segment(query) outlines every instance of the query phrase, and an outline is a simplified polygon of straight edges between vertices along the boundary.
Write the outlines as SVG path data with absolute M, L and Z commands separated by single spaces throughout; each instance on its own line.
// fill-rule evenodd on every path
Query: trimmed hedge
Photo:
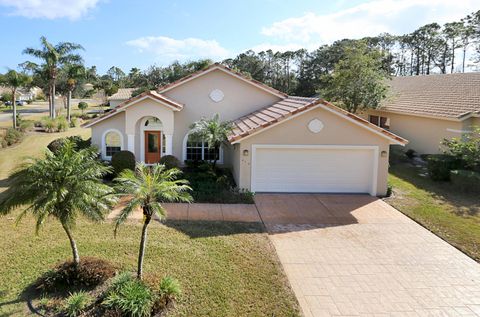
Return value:
M 160 158 L 160 164 L 164 164 L 167 169 L 175 168 L 179 168 L 180 166 L 180 162 L 175 156 L 171 155 L 166 155 Z
M 427 158 L 427 166 L 429 174 L 431 179 L 437 181 L 446 181 L 450 180 L 450 171 L 452 170 L 461 168 L 461 160 L 453 156 L 444 154 L 437 154 L 435 155 L 429 155 Z
M 125 169 L 135 170 L 135 163 L 136 163 L 134 154 L 132 152 L 128 151 L 124 150 L 126 151 L 120 151 L 116 153 L 112 156 L 111 163 L 114 169 L 115 174 L 117 175 L 119 174 Z
M 450 177 L 452 184 L 460 190 L 466 192 L 476 193 L 480 193 L 480 173 L 472 171 L 466 170 L 452 170 L 450 173 Z
M 49 143 L 47 147 L 51 152 L 56 153 L 60 147 L 64 144 L 66 140 L 68 140 L 72 141 L 75 145 L 75 150 L 79 150 L 87 148 L 91 146 L 91 138 L 84 140 L 79 136 L 71 136 L 69 137 L 56 139 Z

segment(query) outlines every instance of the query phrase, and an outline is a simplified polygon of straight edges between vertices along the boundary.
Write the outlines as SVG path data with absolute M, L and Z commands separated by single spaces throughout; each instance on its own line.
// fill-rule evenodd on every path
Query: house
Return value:
M 121 103 L 131 98 L 132 94 L 137 88 L 119 88 L 117 92 L 108 98 L 110 108 L 114 108 L 118 106 Z
M 123 102 L 109 112 L 84 126 L 92 128 L 92 143 L 98 146 L 102 159 L 109 160 L 116 151 L 128 150 L 134 153 L 137 160 L 148 163 L 158 162 L 163 155 L 173 155 L 182 161 L 189 160 L 211 160 L 214 154 L 205 142 L 195 142 L 189 138 L 189 126 L 203 117 L 211 117 L 216 113 L 224 120 L 233 121 L 234 129 L 229 138 L 229 144 L 219 148 L 219 164 L 230 168 L 239 187 L 257 192 L 309 192 L 368 193 L 372 195 L 385 195 L 387 188 L 389 146 L 393 144 L 406 145 L 406 140 L 390 132 L 318 98 L 293 97 L 246 77 L 219 64 L 214 64 L 207 68 L 154 91 L 148 91 Z
M 391 90 L 390 95 L 378 109 L 366 111 L 364 118 L 370 122 L 394 133 L 401 135 L 409 140 L 408 147 L 422 154 L 433 154 L 441 152 L 440 143 L 444 138 L 460 137 L 471 130 L 473 125 L 480 125 L 480 73 L 459 73 L 457 74 L 442 74 L 418 76 L 396 77 L 390 82 Z

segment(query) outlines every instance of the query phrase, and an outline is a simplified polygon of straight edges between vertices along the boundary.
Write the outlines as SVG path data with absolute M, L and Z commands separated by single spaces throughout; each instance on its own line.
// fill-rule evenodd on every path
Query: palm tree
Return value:
M 68 94 L 67 97 L 67 119 L 69 123 L 71 120 L 71 99 L 73 90 L 76 88 L 77 83 L 80 79 L 85 78 L 85 69 L 82 65 L 78 65 L 72 64 L 74 65 L 69 65 L 66 67 L 67 83 Z
M 59 68 L 66 64 L 80 64 L 84 61 L 80 55 L 73 53 L 78 50 L 83 50 L 82 46 L 78 44 L 69 42 L 61 42 L 55 45 L 51 44 L 44 36 L 40 37 L 42 49 L 27 48 L 22 52 L 37 58 L 43 61 L 43 68 L 47 69 L 47 73 L 49 84 L 49 89 L 51 98 L 50 107 L 50 116 L 55 119 L 55 90 L 56 80 Z
M 17 89 L 28 86 L 31 83 L 32 79 L 31 77 L 23 73 L 20 73 L 14 70 L 9 70 L 5 75 L 1 76 L 0 80 L 0 84 L 4 85 L 11 88 L 12 97 L 13 117 L 13 128 L 17 129 L 17 118 L 16 103 L 16 99 Z
M 102 177 L 110 171 L 110 167 L 105 166 L 97 160 L 97 152 L 95 148 L 88 148 L 76 151 L 73 141 L 67 141 L 54 153 L 47 149 L 44 158 L 33 158 L 20 169 L 12 174 L 10 187 L 4 192 L 0 201 L 0 215 L 9 213 L 18 207 L 26 206 L 17 218 L 17 223 L 29 212 L 36 218 L 36 234 L 48 218 L 53 217 L 60 222 L 69 239 L 75 265 L 80 263 L 79 252 L 72 231 L 79 216 L 83 216 L 92 221 L 100 221 L 104 219 L 105 215 L 117 201 L 112 188 L 102 183 Z
M 212 163 L 214 169 L 219 158 L 219 150 L 222 144 L 227 143 L 229 134 L 232 132 L 233 126 L 231 122 L 227 121 L 221 122 L 218 114 L 216 114 L 210 119 L 202 118 L 202 119 L 192 124 L 190 128 L 191 128 L 190 136 L 195 139 L 201 142 L 206 142 L 209 149 L 215 149 L 215 157 Z
M 177 179 L 181 171 L 175 168 L 171 169 L 166 169 L 164 165 L 157 164 L 151 167 L 142 163 L 138 163 L 135 171 L 126 169 L 115 179 L 118 195 L 128 197 L 128 202 L 122 210 L 116 220 L 115 229 L 115 236 L 120 225 L 123 224 L 131 213 L 138 208 L 142 208 L 144 219 L 138 258 L 138 262 L 137 277 L 141 280 L 143 271 L 143 263 L 145 251 L 147 235 L 147 228 L 153 216 L 156 215 L 161 219 L 165 218 L 166 214 L 165 210 L 161 204 L 163 202 L 191 202 L 192 198 L 189 192 L 191 189 L 185 179 Z

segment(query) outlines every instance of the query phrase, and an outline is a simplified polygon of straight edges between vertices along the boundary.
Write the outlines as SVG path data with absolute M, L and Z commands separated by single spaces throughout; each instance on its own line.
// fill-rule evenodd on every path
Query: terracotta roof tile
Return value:
M 480 73 L 460 73 L 456 74 L 443 74 L 416 76 L 396 77 L 390 82 L 391 90 L 391 95 L 379 108 L 379 110 L 399 112 L 408 114 L 433 116 L 459 119 L 463 116 L 480 112 Z
M 138 88 L 119 88 L 117 92 L 108 98 L 108 100 L 126 100 L 130 98 L 131 98 L 133 91 L 134 91 Z

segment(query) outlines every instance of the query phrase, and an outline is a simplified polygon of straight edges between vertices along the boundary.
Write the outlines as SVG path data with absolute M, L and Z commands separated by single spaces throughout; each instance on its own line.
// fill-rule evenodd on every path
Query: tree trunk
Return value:
M 462 66 L 462 73 L 466 72 L 465 71 L 465 67 L 466 51 L 466 47 L 464 47 L 463 51 Z
M 78 266 L 80 262 L 80 259 L 76 243 L 69 229 L 64 225 L 63 226 L 63 227 L 69 239 L 72 251 L 73 259 L 75 266 Z
M 13 128 L 16 129 L 17 127 L 17 118 L 16 101 L 16 89 L 12 89 L 12 101 L 13 119 Z
M 53 81 L 52 86 L 52 114 L 51 116 L 54 120 L 56 116 L 55 107 L 55 81 Z
M 71 120 L 71 98 L 72 94 L 71 90 L 68 91 L 67 102 L 67 119 L 69 123 Z
M 456 43 L 452 42 L 452 55 L 451 68 L 451 72 L 452 74 L 454 70 L 455 58 L 455 44 Z
M 137 278 L 141 280 L 142 279 L 143 271 L 143 263 L 145 252 L 146 243 L 147 235 L 147 227 L 151 220 L 151 216 L 145 207 L 143 212 L 145 217 L 144 226 L 143 224 L 141 239 L 139 252 L 138 259 Z

